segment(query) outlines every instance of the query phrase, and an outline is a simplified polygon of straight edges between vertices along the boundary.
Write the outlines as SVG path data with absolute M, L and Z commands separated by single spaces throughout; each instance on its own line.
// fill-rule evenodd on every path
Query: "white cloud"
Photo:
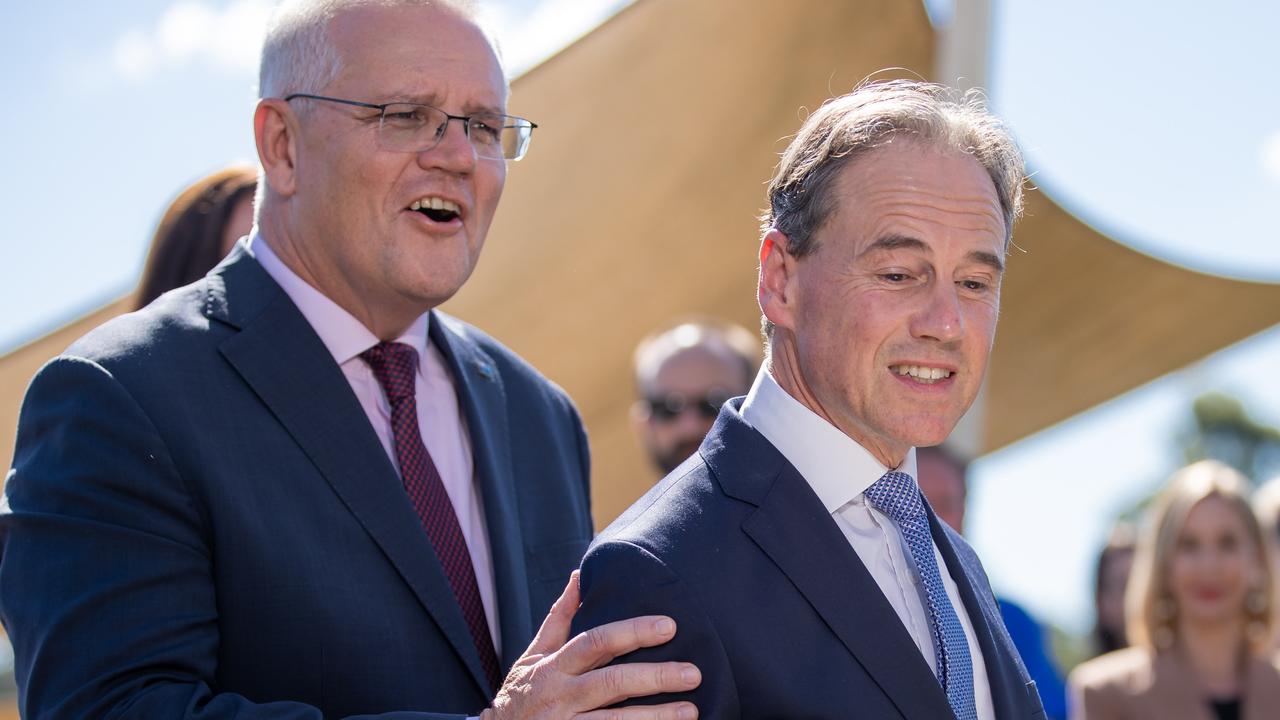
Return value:
M 1262 144 L 1260 152 L 1260 161 L 1265 175 L 1273 182 L 1280 184 L 1280 129 L 1270 135 Z
M 113 66 L 119 75 L 129 80 L 140 81 L 161 70 L 191 63 L 199 63 L 234 72 L 251 72 L 256 69 L 263 35 L 271 9 L 270 0 L 236 0 L 229 5 L 216 7 L 198 0 L 182 0 L 167 9 L 152 29 L 144 31 L 132 30 L 117 39 L 112 56 Z
M 263 36 L 274 0 L 233 0 L 229 5 L 214 0 L 179 0 L 166 10 L 153 27 L 145 30 L 132 30 L 118 37 L 112 52 L 110 65 L 119 76 L 132 81 L 142 81 L 158 72 L 197 63 L 236 72 L 256 71 Z M 631 0 L 491 0 L 481 5 L 487 24 L 497 35 L 508 73 L 517 75 L 591 30 Z
M 113 54 L 113 63 L 118 72 L 127 79 L 134 80 L 139 80 L 145 77 L 153 66 L 155 53 L 148 37 L 139 31 L 129 31 L 118 39 Z

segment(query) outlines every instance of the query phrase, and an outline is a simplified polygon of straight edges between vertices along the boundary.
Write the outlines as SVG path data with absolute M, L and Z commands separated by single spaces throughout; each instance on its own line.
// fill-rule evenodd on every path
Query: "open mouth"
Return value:
M 433 221 L 443 223 L 450 222 L 461 217 L 461 209 L 455 202 L 436 196 L 429 196 L 413 202 L 408 209 L 422 214 Z
M 952 377 L 955 372 L 941 368 L 912 365 L 893 365 L 888 369 L 896 374 L 909 377 L 913 380 L 925 384 L 934 384 Z

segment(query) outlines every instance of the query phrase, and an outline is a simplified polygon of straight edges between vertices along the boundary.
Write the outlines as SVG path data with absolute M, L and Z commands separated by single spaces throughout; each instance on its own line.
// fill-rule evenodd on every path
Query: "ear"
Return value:
M 254 130 L 256 147 L 266 181 L 273 192 L 284 197 L 290 197 L 296 190 L 297 135 L 298 131 L 297 117 L 285 101 L 275 98 L 266 98 L 259 101 L 254 113 Z
M 797 259 L 788 252 L 789 238 L 783 233 L 775 228 L 768 231 L 762 240 L 759 255 L 758 303 L 764 316 L 775 325 L 793 331 L 797 296 Z

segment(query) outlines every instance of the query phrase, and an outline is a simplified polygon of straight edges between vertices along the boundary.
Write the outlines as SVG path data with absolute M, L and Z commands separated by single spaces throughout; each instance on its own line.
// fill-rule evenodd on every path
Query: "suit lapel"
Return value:
M 702 452 L 727 494 L 758 506 L 743 524 L 743 530 L 785 574 L 852 655 L 908 720 L 931 720 L 952 715 L 946 697 L 892 607 L 806 481 L 763 437 L 743 422 L 733 407 L 724 409 Z
M 1019 656 L 1003 626 L 1002 616 L 994 596 L 986 589 L 988 585 L 983 578 L 977 576 L 983 571 L 962 561 L 951 539 L 926 500 L 925 505 L 932 535 L 960 595 L 982 653 L 996 717 L 1025 716 L 1027 705 L 1026 681 L 1018 670 Z
M 207 315 L 241 329 L 219 347 L 225 357 L 281 423 L 401 575 L 459 655 L 486 697 L 491 692 L 465 621 L 442 568 L 403 489 L 402 482 L 371 426 L 340 368 L 292 301 L 241 247 L 211 275 Z
M 501 377 L 492 359 L 464 335 L 465 327 L 440 313 L 432 311 L 430 336 L 444 356 L 454 379 L 460 405 L 465 415 L 470 437 L 476 477 L 480 487 L 492 558 L 502 642 L 500 659 L 504 673 L 525 650 L 533 631 L 523 539 L 520 532 L 519 511 L 510 451 L 507 402 Z

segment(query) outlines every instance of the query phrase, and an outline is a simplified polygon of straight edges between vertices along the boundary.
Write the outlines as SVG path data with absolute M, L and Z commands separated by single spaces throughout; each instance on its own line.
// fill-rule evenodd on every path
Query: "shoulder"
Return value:
M 712 480 L 711 471 L 700 454 L 696 453 L 651 488 L 599 534 L 593 546 L 617 541 L 643 547 L 658 557 L 672 556 L 679 545 L 693 536 L 700 536 L 710 530 L 708 515 L 714 516 L 721 494 Z
M 27 401 L 34 402 L 39 398 L 72 401 L 78 406 L 94 399 L 95 395 L 82 389 L 71 390 L 80 383 L 105 381 L 134 396 L 173 397 L 184 384 L 216 374 L 212 366 L 220 362 L 217 347 L 225 331 L 218 323 L 211 323 L 203 312 L 205 285 L 203 281 L 163 295 L 145 308 L 118 316 L 94 328 L 44 364 L 28 386 Z
M 1256 658 L 1251 660 L 1248 671 L 1248 687 L 1246 692 L 1249 697 L 1268 707 L 1280 707 L 1280 654 L 1270 658 Z
M 204 280 L 163 295 L 145 308 L 116 317 L 95 328 L 71 344 L 60 356 L 86 360 L 106 366 L 135 362 L 146 362 L 183 345 L 182 339 L 192 340 L 207 333 L 211 324 L 202 311 L 207 290 Z
M 1153 653 L 1143 648 L 1130 647 L 1105 654 L 1081 664 L 1071 672 L 1068 682 L 1074 692 L 1087 697 L 1091 695 L 1110 697 L 1138 695 L 1149 691 L 1155 681 L 1157 664 Z

